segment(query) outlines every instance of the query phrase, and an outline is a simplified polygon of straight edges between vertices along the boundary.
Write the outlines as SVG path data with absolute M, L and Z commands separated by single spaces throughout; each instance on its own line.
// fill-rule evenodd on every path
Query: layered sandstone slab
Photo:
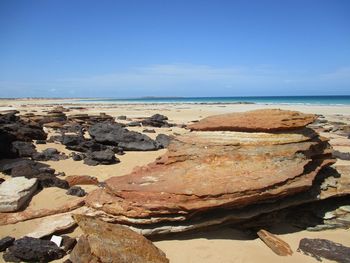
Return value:
M 199 131 L 262 131 L 269 132 L 293 130 L 303 127 L 313 122 L 316 118 L 316 116 L 312 114 L 306 114 L 295 111 L 290 111 L 275 109 L 266 109 L 262 110 L 257 110 L 240 113 L 234 113 L 211 116 L 203 119 L 198 122 L 188 126 L 189 129 Z
M 88 195 L 86 202 L 90 209 L 89 214 L 100 217 L 107 221 L 126 224 L 145 235 L 179 232 L 222 223 L 246 220 L 263 213 L 302 203 L 303 197 L 297 197 L 313 187 L 313 182 L 322 168 L 333 164 L 330 147 L 326 139 L 318 136 L 313 130 L 301 128 L 293 131 L 271 132 L 240 132 L 224 131 L 206 132 L 198 131 L 179 136 L 168 145 L 168 152 L 151 164 L 138 168 L 128 175 L 107 179 L 105 189 L 97 189 Z M 288 122 L 288 127 L 298 127 L 302 121 L 304 126 L 315 117 L 296 113 L 295 117 L 296 123 Z M 295 116 L 289 112 L 279 112 L 280 121 L 271 123 L 271 127 L 283 127 L 285 120 L 280 116 Z M 303 198 L 308 202 L 319 199 L 315 194 Z

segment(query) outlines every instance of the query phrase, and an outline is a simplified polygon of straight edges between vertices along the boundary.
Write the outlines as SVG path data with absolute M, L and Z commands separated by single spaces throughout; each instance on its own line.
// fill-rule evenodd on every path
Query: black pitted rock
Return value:
M 36 149 L 33 143 L 24 141 L 15 141 L 13 142 L 12 143 L 12 148 L 11 150 L 14 155 L 14 156 L 23 157 L 30 157 L 34 154 L 37 153 Z
M 142 151 L 155 150 L 159 148 L 156 142 L 147 136 L 143 134 L 134 131 L 130 131 L 124 128 L 120 124 L 114 123 L 98 123 L 90 127 L 89 132 L 90 136 L 96 141 L 100 143 L 112 145 L 117 145 L 125 150 L 138 151 Z
M 298 251 L 302 251 L 304 254 L 309 255 L 315 258 L 321 262 L 321 257 L 329 260 L 333 260 L 337 262 L 346 263 L 350 263 L 350 247 L 343 246 L 342 244 L 336 243 L 329 240 L 323 239 L 313 239 L 303 238 L 299 244 Z
M 56 161 L 63 160 L 68 158 L 68 156 L 63 153 L 60 153 L 57 149 L 53 148 L 48 148 L 42 151 L 43 152 L 33 154 L 32 158 L 35 160 L 40 161 L 47 161 L 51 160 L 52 161 Z
M 107 148 L 107 146 L 96 142 L 92 140 L 83 140 L 80 144 L 76 145 L 66 146 L 66 148 L 75 151 L 82 152 L 99 151 L 106 150 Z
M 165 116 L 160 114 L 154 114 L 154 115 L 141 121 L 142 125 L 144 126 L 161 127 L 168 127 L 173 126 L 167 122 L 168 118 L 168 117 Z
M 15 238 L 8 236 L 5 237 L 1 239 L 0 240 L 0 252 L 4 251 L 14 243 L 15 239 Z
M 72 146 L 79 145 L 82 141 L 83 143 L 84 139 L 83 136 L 74 134 L 70 134 L 68 135 L 64 135 L 62 139 L 62 144 L 68 146 Z
M 36 144 L 46 144 L 46 140 L 38 140 L 37 139 Z
M 45 172 L 53 173 L 56 171 L 45 164 L 36 162 L 28 159 L 12 159 L 0 166 L 0 171 L 10 175 L 13 177 L 22 176 L 28 177 L 29 178 L 34 175 Z
M 84 159 L 84 163 L 90 165 L 107 164 L 111 164 L 119 162 L 119 159 L 115 157 L 115 153 L 110 149 L 107 149 L 107 150 L 91 152 L 92 153 L 88 153 L 87 158 Z
M 82 197 L 86 195 L 86 193 L 84 189 L 83 189 L 79 186 L 73 186 L 71 187 L 70 187 L 66 193 L 66 194 L 75 196 Z
M 20 239 L 19 239 L 14 242 L 13 246 L 9 247 L 7 252 L 3 255 L 4 259 L 16 258 L 23 261 L 30 262 L 48 262 L 53 260 L 62 258 L 65 254 L 64 250 L 60 248 L 52 241 L 29 237 L 25 237 Z
M 167 148 L 170 142 L 173 138 L 173 137 L 163 134 L 158 134 L 156 138 L 156 142 L 163 148 Z

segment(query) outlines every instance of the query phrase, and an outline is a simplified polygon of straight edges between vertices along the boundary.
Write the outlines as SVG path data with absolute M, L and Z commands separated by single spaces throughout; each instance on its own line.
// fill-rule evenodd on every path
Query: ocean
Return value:
M 101 103 L 114 104 L 148 104 L 166 103 L 193 104 L 227 104 L 244 103 L 267 104 L 284 104 L 311 105 L 350 105 L 350 95 L 344 96 L 267 96 L 245 97 L 154 97 L 134 98 L 116 99 L 118 98 L 84 99 L 79 100 L 79 102 Z

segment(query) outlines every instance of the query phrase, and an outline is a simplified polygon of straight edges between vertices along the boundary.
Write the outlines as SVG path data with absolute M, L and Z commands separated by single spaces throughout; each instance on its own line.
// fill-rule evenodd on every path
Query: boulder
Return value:
M 293 130 L 301 128 L 311 123 L 316 120 L 316 116 L 312 114 L 306 114 L 295 111 L 290 111 L 275 109 L 264 109 L 262 110 L 257 110 L 240 113 L 234 113 L 212 116 L 205 118 L 194 124 L 188 125 L 188 129 L 199 131 L 223 131 L 260 132 L 271 132 Z
M 154 114 L 154 115 L 141 121 L 141 124 L 144 126 L 161 127 L 170 127 L 174 125 L 167 123 L 168 117 L 165 116 L 160 114 Z
M 6 253 L 2 254 L 5 261 L 16 259 L 21 261 L 32 262 L 48 262 L 53 260 L 62 258 L 66 253 L 53 242 L 48 240 L 42 240 L 37 238 L 25 237 L 20 239 L 19 239 L 14 242 L 13 246 L 9 247 Z
M 92 218 L 80 215 L 75 215 L 74 218 L 85 235 L 80 237 L 77 244 L 71 253 L 70 258 L 73 262 L 99 262 L 104 263 L 104 262 L 137 263 L 137 262 L 144 263 L 148 262 L 151 263 L 169 262 L 164 253 L 144 237 L 129 229 L 127 227 L 116 224 L 111 224 Z
M 343 246 L 342 244 L 336 243 L 332 241 L 324 239 L 313 239 L 303 238 L 299 244 L 298 251 L 302 252 L 307 255 L 309 255 L 315 258 L 319 261 L 322 261 L 322 258 L 339 262 L 350 262 L 350 247 Z
M 167 148 L 173 138 L 173 137 L 163 134 L 158 134 L 155 140 L 161 148 Z
M 157 143 L 146 135 L 134 131 L 130 131 L 122 127 L 122 125 L 114 123 L 97 123 L 90 127 L 89 132 L 90 135 L 96 142 L 111 145 L 117 145 L 125 150 L 134 151 L 140 151 L 157 150 L 158 148 Z
M 37 189 L 38 185 L 37 183 L 37 179 L 29 179 L 22 177 L 18 177 L 14 178 L 11 178 L 7 180 L 0 185 L 0 212 L 13 212 L 18 210 L 22 208 L 25 204 L 34 194 Z

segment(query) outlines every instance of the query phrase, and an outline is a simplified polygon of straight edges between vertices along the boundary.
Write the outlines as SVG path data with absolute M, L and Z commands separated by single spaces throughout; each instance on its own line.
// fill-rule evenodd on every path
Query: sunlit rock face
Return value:
M 272 110 L 263 110 L 245 113 L 221 115 L 207 118 L 189 127 L 195 131 L 176 137 L 168 147 L 168 152 L 151 164 L 136 169 L 130 174 L 119 177 L 112 177 L 106 181 L 106 187 L 90 193 L 86 201 L 90 209 L 90 214 L 98 216 L 107 221 L 124 223 L 145 234 L 178 232 L 209 225 L 220 224 L 231 219 L 244 220 L 265 212 L 263 206 L 306 191 L 312 187 L 315 178 L 321 169 L 333 163 L 330 147 L 326 140 L 305 126 L 314 120 L 316 116 L 292 111 Z M 236 218 L 227 218 L 226 213 L 234 210 L 242 214 Z M 260 208 L 246 214 L 241 213 L 260 203 Z M 275 208 L 268 211 L 279 209 L 277 203 Z M 271 116 L 269 122 L 267 114 Z

